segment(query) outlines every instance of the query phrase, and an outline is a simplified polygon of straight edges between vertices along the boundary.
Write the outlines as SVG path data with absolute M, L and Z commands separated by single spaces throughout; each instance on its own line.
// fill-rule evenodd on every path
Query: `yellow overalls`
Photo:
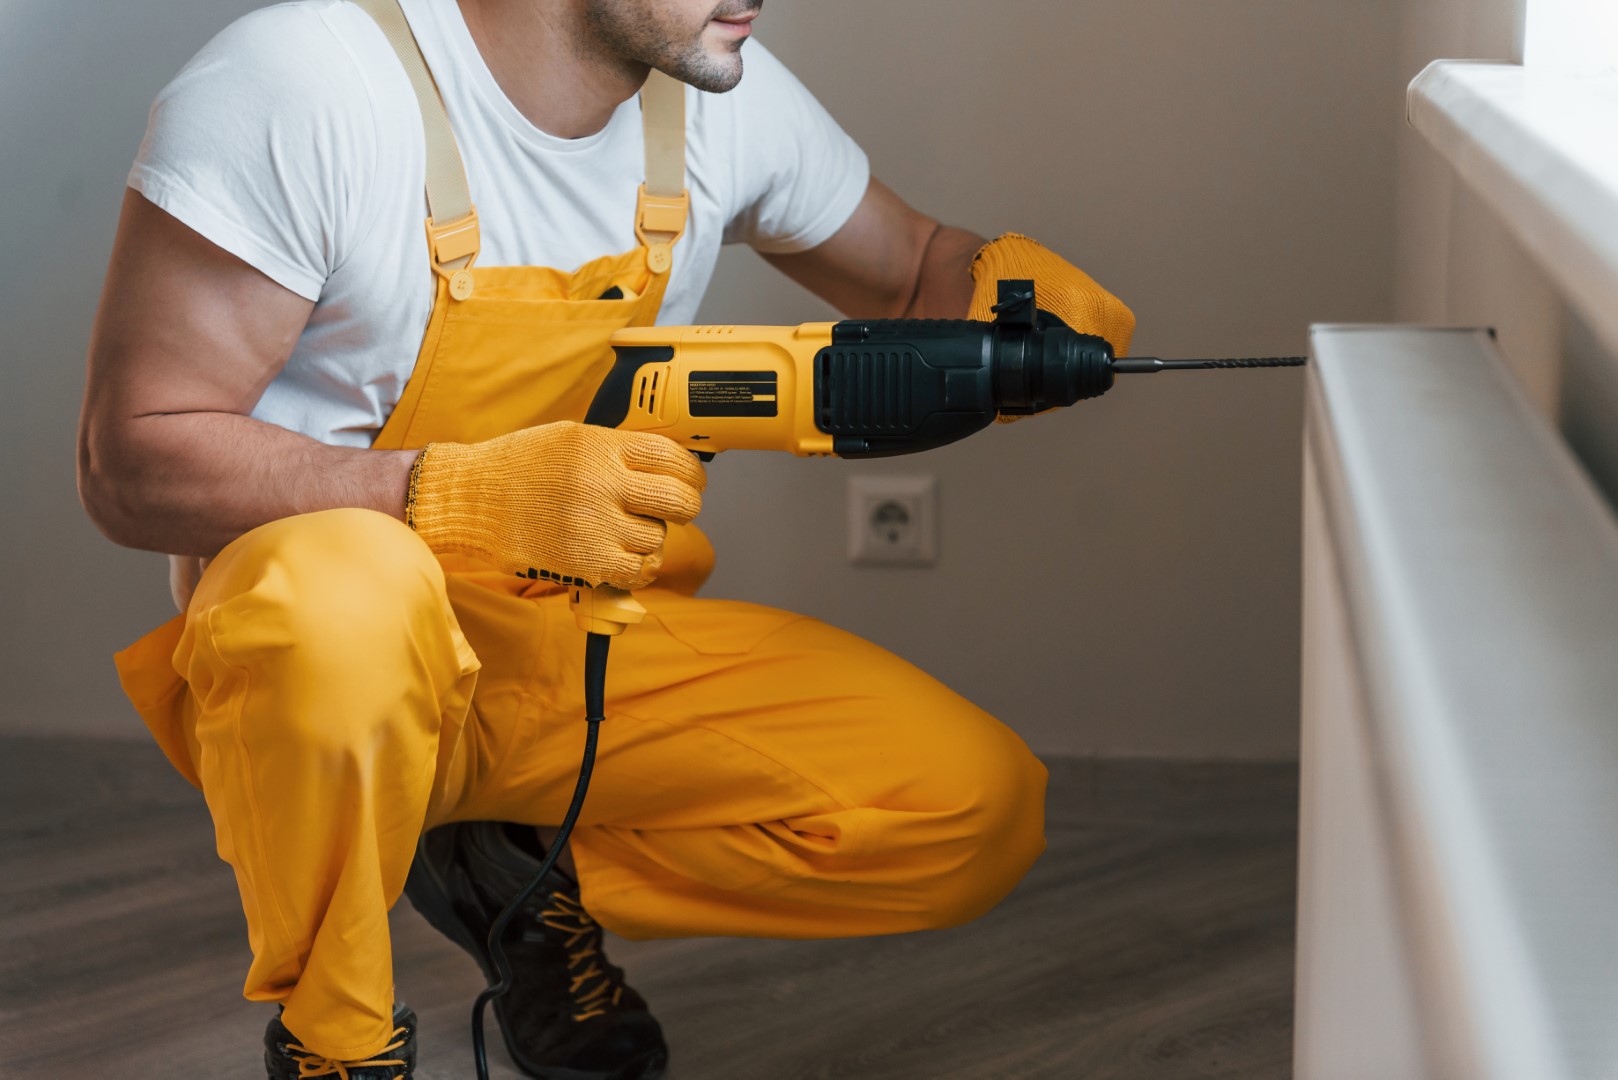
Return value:
M 423 830 L 458 819 L 556 824 L 571 794 L 583 741 L 582 634 L 556 588 L 434 553 L 399 520 L 351 508 L 282 519 L 239 537 L 208 565 L 184 613 L 117 656 L 123 687 L 175 767 L 207 797 L 220 852 L 237 876 L 254 957 L 244 990 L 249 999 L 284 1003 L 284 1022 L 312 1052 L 345 1061 L 377 1053 L 392 1033 L 393 980 L 388 922 Z M 596 775 L 572 844 L 584 906 L 608 929 L 625 936 L 735 935 L 802 938 L 884 934 L 957 924 L 989 910 L 1020 879 L 1043 848 L 1044 769 L 1011 730 L 908 663 L 816 620 L 744 603 L 692 598 L 711 565 L 711 549 L 695 530 L 672 530 L 665 577 L 640 595 L 650 615 L 615 643 Z M 474 441 L 550 420 L 579 419 L 610 363 L 609 334 L 655 320 L 668 279 L 671 246 L 683 230 L 684 87 L 659 77 L 647 86 L 648 182 L 637 221 L 641 246 L 570 273 L 542 267 L 475 267 L 477 227 L 446 115 L 396 0 L 361 0 L 388 33 L 418 89 L 429 143 L 428 195 L 437 299 L 412 377 L 375 446 L 410 449 L 435 440 Z

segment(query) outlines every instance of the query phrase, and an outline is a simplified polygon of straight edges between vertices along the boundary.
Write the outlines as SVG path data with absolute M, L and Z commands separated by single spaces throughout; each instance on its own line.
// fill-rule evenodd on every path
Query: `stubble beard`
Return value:
M 586 23 L 592 39 L 585 45 L 598 54 L 602 49 L 623 60 L 652 67 L 710 94 L 728 92 L 740 82 L 743 72 L 742 46 L 746 39 L 736 40 L 717 53 L 709 51 L 702 38 L 708 19 L 696 27 L 671 25 L 671 20 L 659 17 L 647 0 L 585 0 Z M 760 9 L 763 0 L 723 0 L 707 18 L 739 16 Z

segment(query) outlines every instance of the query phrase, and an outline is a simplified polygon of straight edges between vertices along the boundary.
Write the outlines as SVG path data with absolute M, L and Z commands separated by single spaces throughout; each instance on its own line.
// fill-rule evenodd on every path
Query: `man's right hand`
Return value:
M 595 427 L 564 421 L 531 428 L 477 444 L 433 443 L 422 451 L 413 475 L 406 519 L 435 552 L 468 555 L 521 575 L 566 578 L 636 590 L 651 583 L 661 566 L 666 523 L 688 524 L 699 512 L 706 479 L 702 464 L 691 454 L 663 436 Z

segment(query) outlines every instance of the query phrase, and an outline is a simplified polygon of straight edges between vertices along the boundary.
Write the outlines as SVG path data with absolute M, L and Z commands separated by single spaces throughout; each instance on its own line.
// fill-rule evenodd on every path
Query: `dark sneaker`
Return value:
M 279 1014 L 271 1020 L 265 1035 L 265 1062 L 268 1080 L 311 1080 L 328 1076 L 337 1080 L 412 1080 L 416 1057 L 416 1016 L 406 1005 L 396 1004 L 394 1010 L 395 1029 L 388 1045 L 385 1049 L 365 1060 L 337 1061 L 325 1058 L 304 1048 L 296 1037 L 282 1023 Z
M 561 870 L 553 870 L 546 884 L 531 897 L 510 924 L 504 945 L 513 973 L 513 986 L 493 1006 L 510 1057 L 525 1074 L 544 1080 L 656 1080 L 663 1075 L 669 1056 L 660 1026 L 639 994 L 624 984 L 622 970 L 608 962 L 603 951 L 603 931 L 581 905 L 576 884 Z M 541 855 L 531 829 L 490 822 L 471 822 L 434 829 L 422 838 L 406 886 L 406 896 L 427 921 L 472 955 L 491 981 L 494 975 L 485 945 L 490 926 L 506 902 L 520 892 L 539 868 Z

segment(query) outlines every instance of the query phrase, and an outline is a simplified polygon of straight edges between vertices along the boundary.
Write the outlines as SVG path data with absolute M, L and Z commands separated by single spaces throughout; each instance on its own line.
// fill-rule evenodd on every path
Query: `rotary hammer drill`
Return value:
M 786 450 L 802 456 L 880 457 L 914 453 L 954 442 L 987 427 L 999 415 L 1025 415 L 1099 396 L 1112 387 L 1115 375 L 1187 368 L 1296 366 L 1303 358 L 1173 361 L 1144 358 L 1116 359 L 1105 339 L 1072 331 L 1058 318 L 1035 308 L 1033 281 L 1001 281 L 995 320 L 854 320 L 780 328 L 717 326 L 629 329 L 612 337 L 617 361 L 595 397 L 585 423 L 663 434 L 707 459 L 724 449 Z
M 616 357 L 586 416 L 585 423 L 662 434 L 707 460 L 723 449 L 785 450 L 801 456 L 868 458 L 909 454 L 956 442 L 992 424 L 999 415 L 1026 415 L 1100 396 L 1114 385 L 1115 376 L 1181 369 L 1301 366 L 1304 357 L 1168 361 L 1152 358 L 1116 359 L 1104 338 L 1078 333 L 1036 306 L 1033 281 L 1001 280 L 994 320 L 852 320 L 787 327 L 692 326 L 627 329 L 611 338 Z M 533 574 L 569 585 L 576 619 L 585 630 L 610 636 L 641 617 L 639 607 L 627 593 L 535 570 Z

